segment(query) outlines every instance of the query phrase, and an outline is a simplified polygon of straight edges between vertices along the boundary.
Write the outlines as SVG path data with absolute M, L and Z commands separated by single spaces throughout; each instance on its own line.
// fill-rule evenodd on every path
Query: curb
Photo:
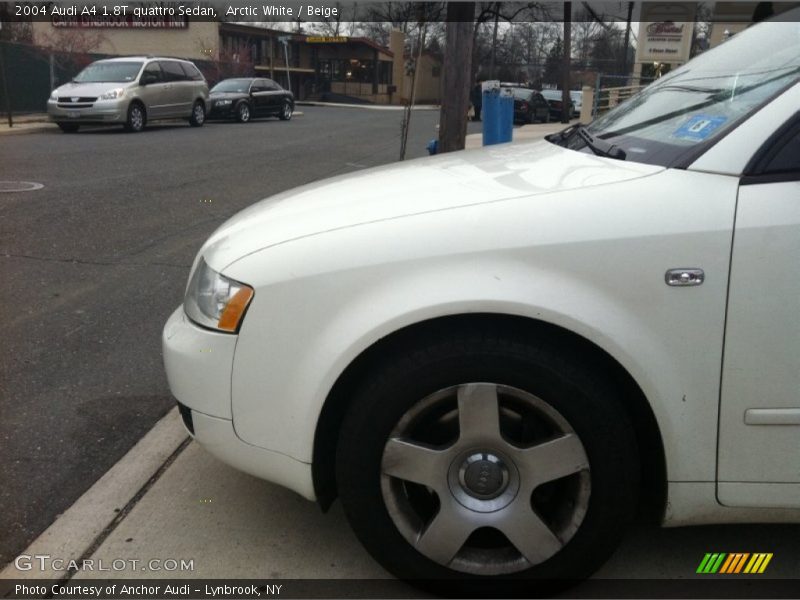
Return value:
M 0 579 L 42 579 L 57 580 L 71 577 L 72 571 L 67 564 L 71 561 L 79 562 L 91 553 L 125 517 L 135 503 L 144 494 L 188 443 L 189 438 L 176 408 L 171 410 L 121 459 L 110 469 L 86 492 L 18 556 L 47 556 L 53 559 L 63 559 L 63 568 L 54 569 L 51 562 L 46 569 L 40 570 L 32 558 L 29 570 L 18 570 L 13 559 L 0 573 Z
M 0 135 L 17 135 L 41 132 L 42 131 L 52 130 L 57 127 L 55 124 L 47 122 L 29 122 L 17 124 L 12 128 L 10 128 L 6 125 L 0 125 Z
M 7 127 L 9 126 L 0 124 L 0 135 L 18 135 L 35 133 L 39 133 L 45 131 L 52 131 L 57 128 L 56 124 L 48 121 L 37 122 L 29 121 L 15 125 L 12 129 Z M 306 115 L 301 111 L 297 111 L 293 113 L 293 117 L 302 117 Z M 172 120 L 164 120 L 163 123 L 169 124 L 173 123 Z M 176 123 L 182 122 L 182 120 L 173 120 Z M 96 125 L 88 124 L 91 127 Z M 99 125 L 99 127 L 104 127 L 104 125 Z M 221 123 L 225 121 L 217 121 Z
M 296 101 L 294 105 L 305 106 L 313 106 L 335 108 L 353 108 L 371 110 L 396 111 L 404 110 L 406 106 L 390 105 L 356 104 L 310 101 Z M 411 109 L 416 111 L 425 110 L 429 111 L 434 110 L 439 110 L 440 107 L 436 105 L 416 105 Z

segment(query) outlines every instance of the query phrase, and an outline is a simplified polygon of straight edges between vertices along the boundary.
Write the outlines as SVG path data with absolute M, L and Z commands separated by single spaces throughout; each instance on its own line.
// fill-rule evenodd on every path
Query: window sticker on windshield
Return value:
M 724 116 L 696 115 L 692 117 L 673 133 L 672 137 L 685 140 L 696 141 L 702 141 L 706 139 L 722 125 L 728 118 Z

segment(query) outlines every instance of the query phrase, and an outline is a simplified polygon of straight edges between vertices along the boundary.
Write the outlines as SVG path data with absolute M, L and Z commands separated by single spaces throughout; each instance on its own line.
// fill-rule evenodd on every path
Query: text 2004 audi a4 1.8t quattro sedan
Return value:
M 657 510 L 663 525 L 746 522 L 800 522 L 800 396 L 800 22 L 767 22 L 754 26 L 674 71 L 589 126 L 570 128 L 548 140 L 443 155 L 352 174 L 294 189 L 256 204 L 226 222 L 203 246 L 193 265 L 184 303 L 170 318 L 162 334 L 167 375 L 189 430 L 209 451 L 236 467 L 328 505 L 337 494 L 358 537 L 377 560 L 400 578 L 452 579 L 457 586 L 476 578 L 584 578 L 610 555 L 640 503 Z

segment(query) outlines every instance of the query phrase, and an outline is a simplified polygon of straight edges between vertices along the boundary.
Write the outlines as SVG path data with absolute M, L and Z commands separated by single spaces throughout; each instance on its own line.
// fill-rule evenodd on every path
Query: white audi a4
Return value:
M 194 263 L 183 305 L 169 318 L 162 337 L 168 380 L 190 433 L 212 453 L 241 470 L 291 489 L 326 508 L 338 496 L 359 539 L 375 558 L 396 576 L 412 579 L 452 578 L 454 584 L 502 578 L 586 578 L 612 553 L 630 519 L 644 507 L 665 526 L 723 523 L 800 522 L 800 24 L 798 9 L 778 21 L 759 23 L 655 82 L 632 99 L 585 127 L 572 127 L 545 140 L 452 153 L 359 172 L 294 189 L 253 205 L 223 224 L 202 247 Z

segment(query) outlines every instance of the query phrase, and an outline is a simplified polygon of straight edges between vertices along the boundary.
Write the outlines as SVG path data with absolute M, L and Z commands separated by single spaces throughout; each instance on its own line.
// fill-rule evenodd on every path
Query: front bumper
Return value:
M 207 118 L 218 119 L 233 118 L 234 114 L 234 107 L 236 103 L 233 102 L 225 105 L 218 105 L 216 101 L 210 99 L 208 103 L 209 109 Z
M 72 108 L 60 106 L 56 100 L 49 99 L 47 103 L 47 113 L 52 122 L 97 123 L 123 123 L 127 118 L 127 109 L 125 103 L 117 100 L 105 101 L 98 100 L 89 107 L 84 106 Z
M 232 419 L 231 404 L 231 377 L 237 336 L 213 331 L 197 326 L 186 317 L 182 307 L 178 307 L 169 318 L 163 330 L 162 343 L 164 361 L 168 382 L 173 394 L 183 405 L 206 414 L 226 419 Z
M 280 453 L 246 443 L 236 433 L 231 414 L 231 382 L 234 354 L 237 341 L 237 335 L 219 333 L 199 327 L 186 317 L 180 306 L 169 318 L 163 330 L 162 343 L 164 362 L 170 390 L 177 400 L 187 430 L 209 452 L 227 464 L 255 476 L 288 488 L 311 500 L 315 500 L 311 465 Z

